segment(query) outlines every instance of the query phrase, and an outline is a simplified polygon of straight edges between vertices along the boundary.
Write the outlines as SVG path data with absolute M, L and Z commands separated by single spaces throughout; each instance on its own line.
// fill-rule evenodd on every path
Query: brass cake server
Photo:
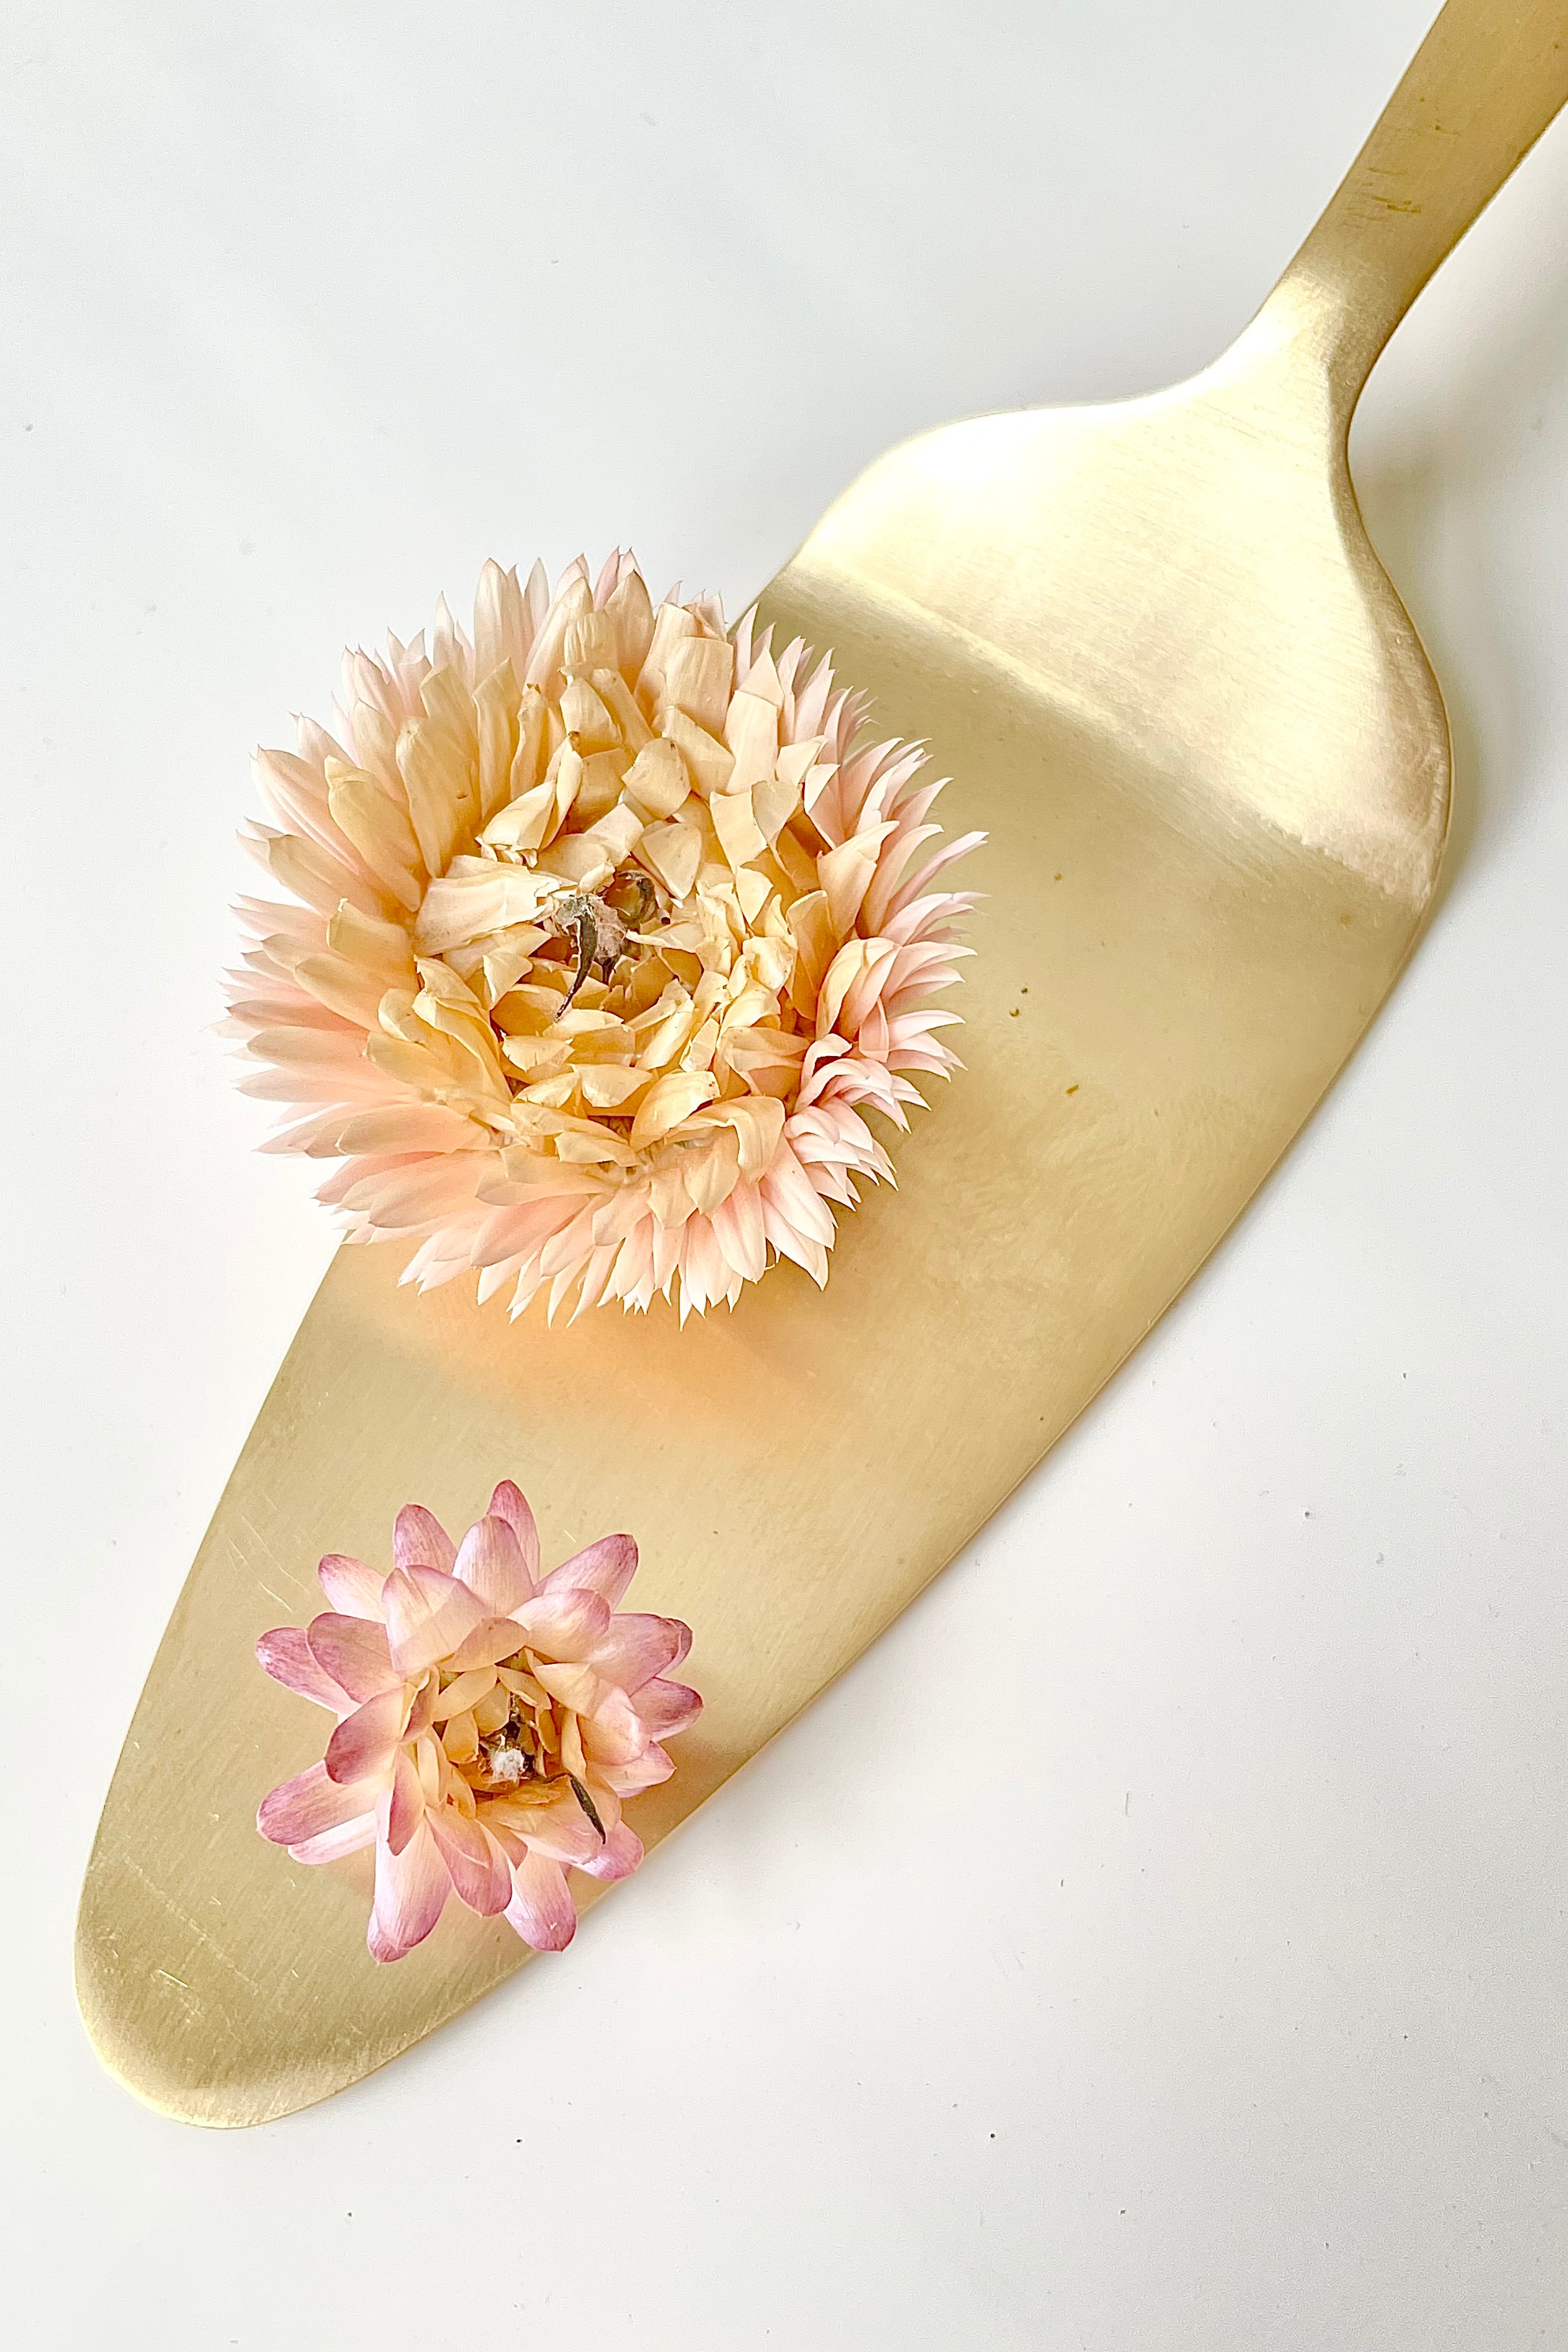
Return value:
M 133 1719 L 93 1850 L 78 1924 L 78 1995 L 93 2042 L 128 2086 L 174 2116 L 226 2126 L 284 2116 L 364 2075 L 467 2005 L 531 1957 L 507 1928 L 457 1909 L 409 1959 L 379 1969 L 363 1949 L 369 1858 L 309 1871 L 255 1835 L 257 1799 L 319 1753 L 320 1719 L 253 1666 L 255 1636 L 319 1608 L 312 1568 L 326 1549 L 384 1557 L 395 1506 L 415 1496 L 460 1528 L 500 1475 L 516 1476 L 539 1508 L 548 1559 L 613 1526 L 631 1528 L 644 1550 L 637 1605 L 689 1619 L 706 1716 L 680 1742 L 676 1777 L 632 1808 L 648 1844 L 671 1829 L 862 1651 L 973 1533 L 1097 1391 L 1225 1234 L 1344 1063 L 1410 951 L 1430 903 L 1447 824 L 1449 760 L 1443 705 L 1415 633 L 1363 534 L 1346 463 L 1348 423 L 1369 369 L 1412 299 L 1568 96 L 1568 6 L 1561 0 L 1450 0 L 1319 225 L 1238 343 L 1194 382 L 1119 405 L 991 416 L 930 434 L 881 459 L 832 509 L 762 599 L 764 617 L 836 650 L 841 674 L 875 694 L 879 731 L 928 737 L 952 785 L 946 821 L 992 835 L 966 877 L 986 890 L 959 1042 L 968 1066 L 898 1148 L 899 1184 L 844 1220 L 826 1295 L 786 1265 L 703 1324 L 597 1312 L 555 1331 L 448 1288 L 424 1299 L 399 1286 L 397 1249 L 343 1249 L 328 1273 L 216 1510 Z

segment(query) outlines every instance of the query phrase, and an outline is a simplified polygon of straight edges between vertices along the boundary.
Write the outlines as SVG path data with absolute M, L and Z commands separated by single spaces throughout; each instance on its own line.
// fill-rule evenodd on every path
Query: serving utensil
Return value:
M 452 1908 L 429 1943 L 393 1969 L 366 1956 L 367 1860 L 303 1870 L 254 1834 L 258 1797 L 319 1753 L 319 1719 L 256 1671 L 249 1647 L 264 1628 L 315 1611 L 314 1560 L 328 1548 L 383 1558 L 395 1506 L 414 1495 L 461 1528 L 500 1475 L 517 1476 L 540 1508 L 548 1561 L 614 1525 L 640 1539 L 639 1605 L 689 1620 L 706 1716 L 680 1742 L 677 1777 L 633 1808 L 647 1844 L 674 1827 L 874 1640 L 1038 1461 L 1200 1266 L 1308 1117 L 1385 996 L 1429 908 L 1448 819 L 1449 755 L 1442 701 L 1414 631 L 1363 533 L 1346 463 L 1349 420 L 1373 362 L 1419 289 L 1568 96 L 1568 10 L 1560 0 L 1450 0 L 1324 216 L 1240 341 L 1194 382 L 1117 405 L 991 416 L 931 433 L 884 457 L 831 510 L 762 598 L 763 618 L 836 650 L 841 673 L 874 693 L 879 730 L 928 738 L 952 785 L 948 824 L 988 827 L 959 1078 L 898 1149 L 900 1184 L 845 1219 L 825 1296 L 788 1265 L 701 1324 L 594 1313 L 568 1329 L 398 1287 L 398 1251 L 344 1249 L 333 1263 L 228 1484 L 153 1667 L 108 1798 L 81 1903 L 76 1966 L 83 2017 L 106 2063 L 142 2098 L 185 2120 L 231 2126 L 286 2115 L 364 2075 L 482 1994 L 530 1958 L 508 1928 Z

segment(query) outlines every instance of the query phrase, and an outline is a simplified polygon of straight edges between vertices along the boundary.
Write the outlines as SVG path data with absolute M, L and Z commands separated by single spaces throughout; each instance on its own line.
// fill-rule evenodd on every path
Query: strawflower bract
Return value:
M 979 835 L 942 842 L 920 744 L 860 741 L 865 708 L 798 639 L 776 654 L 747 616 L 729 636 L 714 599 L 652 604 L 630 553 L 616 553 L 593 585 L 580 560 L 550 595 L 537 565 L 526 587 L 492 562 L 481 577 L 470 639 L 441 605 L 431 640 L 347 655 L 335 735 L 302 719 L 298 752 L 258 752 L 256 777 L 279 828 L 257 826 L 250 845 L 295 903 L 240 901 L 251 945 L 232 982 L 229 1031 L 242 1038 L 246 1089 L 289 1107 L 273 1148 L 344 1160 L 320 1196 L 343 1212 L 351 1238 L 416 1243 L 406 1274 L 426 1286 L 477 1268 L 481 1298 L 510 1285 L 514 1313 L 545 1291 L 550 1315 L 613 1299 L 639 1309 L 678 1287 L 681 1316 L 739 1295 L 777 1256 L 826 1281 L 836 1204 L 854 1206 L 857 1181 L 892 1173 L 864 1111 L 905 1127 L 918 1076 L 956 1066 L 939 1033 L 958 1017 L 931 999 L 957 977 L 954 928 L 972 895 L 931 887 Z
M 259 1831 L 303 1863 L 323 1864 L 375 1844 L 375 1894 L 367 1942 L 377 1960 L 397 1960 L 432 1931 L 450 1895 L 481 1916 L 500 1915 L 535 1949 L 563 1949 L 577 1924 L 568 1868 L 607 1881 L 629 1875 L 642 1859 L 642 1843 L 622 1818 L 622 1801 L 668 1778 L 675 1767 L 661 1743 L 697 1718 L 698 1694 L 667 1676 L 689 1648 L 689 1630 L 675 1619 L 617 1612 L 638 1558 L 629 1535 L 605 1536 L 541 1579 L 539 1539 L 531 1508 L 515 1485 L 504 1481 L 458 1547 L 424 1507 L 410 1504 L 396 1515 L 390 1574 L 342 1554 L 324 1557 L 318 1573 L 331 1607 L 304 1628 L 284 1627 L 262 1636 L 257 1654 L 267 1673 L 337 1717 L 323 1759 L 268 1794 L 257 1815 Z

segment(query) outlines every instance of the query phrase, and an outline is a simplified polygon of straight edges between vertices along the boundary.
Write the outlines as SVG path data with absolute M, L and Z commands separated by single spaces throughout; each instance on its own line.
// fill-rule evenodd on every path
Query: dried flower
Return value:
M 283 1627 L 261 1637 L 257 1654 L 268 1674 L 338 1717 L 322 1760 L 269 1793 L 257 1815 L 260 1832 L 304 1863 L 326 1863 L 375 1843 L 375 1897 L 366 1941 L 377 1960 L 398 1959 L 434 1928 L 449 1893 L 484 1916 L 500 1913 L 534 1949 L 563 1949 L 577 1924 L 567 1866 L 607 1881 L 630 1874 L 643 1857 L 642 1843 L 622 1819 L 621 1801 L 669 1777 L 674 1766 L 660 1742 L 692 1723 L 702 1705 L 695 1692 L 665 1677 L 689 1649 L 689 1629 L 676 1620 L 616 1612 L 637 1568 L 637 1545 L 624 1533 L 603 1538 L 539 1580 L 540 1546 L 532 1513 L 517 1486 L 505 1481 L 458 1548 L 424 1507 L 410 1504 L 396 1515 L 390 1575 L 342 1554 L 324 1557 L 318 1571 L 331 1608 L 304 1629 Z
M 351 1238 L 418 1240 L 406 1276 L 427 1286 L 476 1266 L 481 1298 L 511 1283 L 515 1315 L 544 1287 L 551 1313 L 613 1298 L 642 1309 L 679 1280 L 681 1315 L 737 1296 L 778 1254 L 826 1281 L 835 1203 L 855 1204 L 857 1177 L 891 1174 L 859 1108 L 875 1108 L 901 1129 L 918 1091 L 902 1072 L 945 1074 L 956 1062 L 937 1033 L 958 1017 L 929 1001 L 956 976 L 952 924 L 973 898 L 930 886 L 980 835 L 920 853 L 942 830 L 928 818 L 941 784 L 914 785 L 924 750 L 896 741 L 855 748 L 865 709 L 797 639 L 776 657 L 747 616 L 729 639 L 714 599 L 652 605 L 630 553 L 616 553 L 594 586 L 580 559 L 550 598 L 539 566 L 528 583 L 487 564 L 469 643 L 441 604 L 432 641 L 346 655 L 338 739 L 302 719 L 298 754 L 259 752 L 257 781 L 282 830 L 257 826 L 249 845 L 300 905 L 240 902 L 254 945 L 232 980 L 230 1031 L 246 1041 L 247 1091 L 290 1105 L 292 1120 L 268 1147 L 346 1159 L 319 1196 L 344 1212 Z

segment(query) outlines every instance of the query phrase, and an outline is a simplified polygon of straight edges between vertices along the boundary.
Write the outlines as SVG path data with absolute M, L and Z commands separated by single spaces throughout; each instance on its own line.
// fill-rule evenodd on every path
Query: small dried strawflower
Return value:
M 347 655 L 336 737 L 301 719 L 299 753 L 259 752 L 258 784 L 283 830 L 256 827 L 250 846 L 298 904 L 240 902 L 253 944 L 232 980 L 230 1027 L 249 1058 L 245 1089 L 290 1107 L 272 1148 L 345 1160 L 320 1196 L 344 1212 L 351 1238 L 417 1241 L 406 1275 L 426 1286 L 477 1267 L 481 1298 L 510 1284 L 516 1314 L 543 1289 L 551 1314 L 613 1299 L 640 1309 L 678 1285 L 681 1315 L 736 1297 L 778 1255 L 826 1281 L 837 1204 L 854 1205 L 857 1179 L 892 1172 L 861 1113 L 874 1108 L 903 1129 L 916 1074 L 945 1075 L 956 1063 L 938 1033 L 958 1017 L 930 1000 L 956 977 L 953 925 L 973 897 L 931 886 L 980 835 L 941 844 L 921 745 L 857 742 L 866 709 L 798 639 L 776 656 L 747 615 L 730 637 L 715 599 L 653 605 L 629 552 L 616 552 L 594 585 L 579 559 L 551 597 L 538 565 L 526 586 L 491 562 L 480 579 L 471 642 L 441 604 L 431 641 Z
M 621 1801 L 668 1778 L 674 1768 L 661 1742 L 694 1721 L 702 1705 L 695 1691 L 665 1677 L 689 1649 L 689 1629 L 674 1619 L 616 1612 L 637 1568 L 637 1545 L 625 1534 L 605 1537 L 539 1580 L 540 1546 L 532 1513 L 517 1486 L 505 1481 L 458 1548 L 424 1507 L 410 1504 L 396 1515 L 391 1574 L 341 1554 L 324 1557 L 318 1571 L 331 1608 L 304 1629 L 284 1627 L 261 1637 L 257 1654 L 268 1674 L 338 1717 L 322 1760 L 272 1791 L 259 1806 L 258 1828 L 302 1863 L 325 1863 L 375 1843 L 375 1896 L 366 1941 L 377 1960 L 396 1960 L 432 1931 L 450 1894 L 481 1916 L 501 1914 L 534 1949 L 564 1948 L 577 1924 L 568 1867 L 606 1881 L 628 1875 L 643 1858 L 642 1843 L 622 1819 Z

